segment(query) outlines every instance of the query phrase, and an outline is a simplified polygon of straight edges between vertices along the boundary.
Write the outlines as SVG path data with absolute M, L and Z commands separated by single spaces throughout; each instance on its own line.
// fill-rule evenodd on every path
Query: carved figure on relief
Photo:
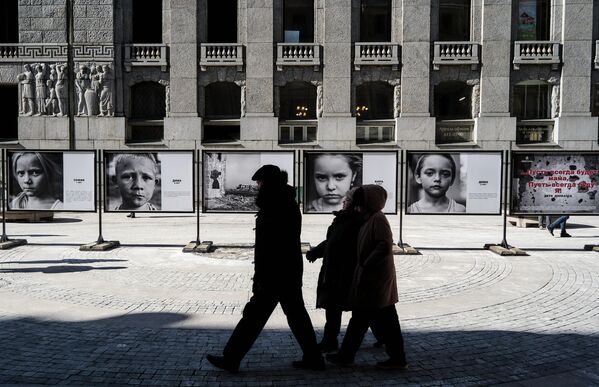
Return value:
M 68 91 L 66 83 L 67 81 L 64 64 L 56 64 L 55 68 L 56 70 L 56 78 L 55 89 L 58 105 L 58 110 L 57 116 L 63 116 L 68 114 L 67 105 L 67 93 Z
M 96 66 L 92 65 L 90 68 L 90 76 L 89 74 L 90 82 L 90 87 L 86 90 L 84 95 L 87 111 L 87 115 L 90 116 L 99 115 L 99 106 L 98 91 L 100 87 L 99 75 Z
M 45 109 L 47 114 L 50 115 L 55 116 L 59 113 L 58 100 L 55 87 L 54 88 L 55 81 L 49 78 L 46 83 L 48 90 L 48 97 L 46 100 Z
M 114 78 L 111 71 L 110 67 L 107 65 L 102 65 L 102 71 L 99 77 L 99 81 L 102 88 L 100 95 L 99 102 L 99 108 L 100 112 L 99 116 L 114 116 L 113 98 L 112 83 Z
M 47 93 L 45 79 L 45 64 L 35 66 L 37 72 L 35 76 L 36 92 L 36 101 L 37 115 L 45 115 L 45 101 L 48 96 Z
M 26 64 L 23 66 L 24 72 L 17 75 L 17 79 L 21 85 L 21 97 L 20 114 L 30 116 L 34 114 L 34 86 L 35 78 L 29 64 Z
M 91 82 L 90 77 L 89 70 L 87 66 L 83 64 L 79 66 L 79 70 L 76 75 L 75 83 L 78 101 L 77 110 L 77 116 L 81 116 L 88 115 L 88 112 L 85 98 L 85 94 L 87 90 L 91 88 Z

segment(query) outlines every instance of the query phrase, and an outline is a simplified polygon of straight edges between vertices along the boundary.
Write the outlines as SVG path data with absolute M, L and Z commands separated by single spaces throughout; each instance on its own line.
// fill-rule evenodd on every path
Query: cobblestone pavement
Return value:
M 530 257 L 501 257 L 479 248 L 461 249 L 453 247 L 456 239 L 473 246 L 472 234 L 493 235 L 497 226 L 487 219 L 474 220 L 469 233 L 454 217 L 444 231 L 435 236 L 437 243 L 417 256 L 396 256 L 400 301 L 397 305 L 411 368 L 406 372 L 386 372 L 375 369 L 373 364 L 386 358 L 384 351 L 372 347 L 374 339 L 368 334 L 353 367 L 329 366 L 325 372 L 294 371 L 290 363 L 302 355 L 287 326 L 284 315 L 278 307 L 261 336 L 243 362 L 239 374 L 231 375 L 215 369 L 204 360 L 207 353 L 220 354 L 250 295 L 252 268 L 252 250 L 240 248 L 221 248 L 207 255 L 185 254 L 166 237 L 183 234 L 178 219 L 170 217 L 153 246 L 143 247 L 145 235 L 136 235 L 133 228 L 121 235 L 136 239 L 133 243 L 109 252 L 79 252 L 76 246 L 64 243 L 69 239 L 93 239 L 94 229 L 88 216 L 68 222 L 36 225 L 10 224 L 16 235 L 25 235 L 31 244 L 0 253 L 0 385 L 132 385 L 205 386 L 320 385 L 331 383 L 358 386 L 383 385 L 432 385 L 599 386 L 599 254 L 580 250 L 582 244 L 596 242 L 599 219 L 585 218 L 587 226 L 570 229 L 575 238 L 563 240 L 560 247 L 545 231 L 510 229 L 512 243 L 529 248 Z M 320 262 L 305 265 L 304 292 L 306 303 L 319 337 L 324 325 L 324 311 L 314 309 L 316 283 Z M 246 243 L 251 217 L 227 224 L 221 218 L 205 219 L 208 224 L 228 230 L 229 237 Z M 309 218 L 304 226 L 312 243 L 323 235 L 330 218 Z M 437 220 L 428 217 L 410 230 L 417 245 L 421 244 Z M 125 230 L 133 223 L 109 216 L 108 225 Z M 160 219 L 135 220 L 142 230 L 159 223 Z

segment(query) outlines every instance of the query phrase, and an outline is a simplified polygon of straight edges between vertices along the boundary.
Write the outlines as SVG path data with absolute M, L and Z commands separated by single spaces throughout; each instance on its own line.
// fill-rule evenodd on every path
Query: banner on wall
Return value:
M 255 202 L 258 191 L 257 183 L 250 179 L 261 166 L 269 164 L 276 165 L 282 170 L 287 172 L 290 185 L 295 186 L 294 166 L 295 158 L 293 151 L 202 151 L 203 167 L 203 212 L 258 212 Z
M 53 211 L 92 212 L 96 211 L 95 170 L 96 153 L 92 151 L 43 151 L 35 150 L 17 151 L 7 150 L 8 168 L 8 191 L 7 210 L 12 211 Z
M 501 189 L 502 152 L 412 152 L 408 151 L 407 155 L 406 172 L 406 214 L 500 214 Z
M 193 172 L 194 158 L 194 151 L 127 152 L 104 151 L 105 167 L 105 212 L 194 212 L 194 176 Z
M 537 24 L 537 0 L 519 0 L 519 11 L 518 18 L 519 16 L 518 29 L 518 39 L 523 40 L 536 40 L 537 38 L 536 30 Z
M 388 196 L 383 212 L 393 214 L 397 212 L 397 152 L 377 151 L 370 152 L 304 152 L 304 213 L 325 213 L 329 214 L 342 208 L 344 196 L 352 188 L 367 184 L 377 184 L 386 189 Z
M 597 195 L 597 186 L 599 179 L 599 153 L 593 152 L 563 152 L 512 152 L 512 186 L 510 212 L 514 214 L 536 214 L 541 215 L 564 214 L 599 214 L 599 199 Z

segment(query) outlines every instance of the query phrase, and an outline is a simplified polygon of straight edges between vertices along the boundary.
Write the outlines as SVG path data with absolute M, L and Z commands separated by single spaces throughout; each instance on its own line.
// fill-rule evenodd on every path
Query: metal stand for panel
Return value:
M 420 254 L 418 250 L 408 244 L 403 242 L 403 219 L 404 199 L 403 195 L 404 191 L 404 150 L 400 150 L 400 155 L 399 188 L 399 240 L 396 246 L 394 246 L 393 253 L 399 255 L 415 255 Z
M 199 187 L 204 185 L 200 184 L 201 176 L 201 165 L 199 150 L 194 153 L 196 162 L 194 162 L 196 178 L 195 196 L 193 199 L 197 203 L 196 214 L 196 239 L 191 241 L 184 247 L 182 251 L 186 253 L 190 253 L 197 252 L 203 253 L 210 252 L 212 249 L 213 241 L 206 241 L 202 242 L 200 236 L 200 201 L 201 195 Z
M 503 201 L 504 199 L 503 208 L 503 236 L 502 241 L 498 244 L 485 244 L 484 249 L 490 250 L 495 253 L 504 256 L 512 256 L 516 255 L 521 256 L 526 256 L 528 254 L 516 247 L 510 246 L 507 240 L 507 220 L 508 204 L 509 192 L 508 188 L 510 172 L 510 160 L 509 156 L 511 156 L 510 151 L 506 150 L 503 153 L 505 161 L 505 167 L 503 175 Z M 511 149 L 511 142 L 510 147 Z
M 1 154 L 1 158 L 2 178 L 3 176 L 1 191 L 2 220 L 2 235 L 0 238 L 0 250 L 4 250 L 13 248 L 18 246 L 27 244 L 27 240 L 23 239 L 11 239 L 7 237 L 6 230 L 6 208 L 7 202 L 4 198 L 7 197 L 7 193 L 5 197 L 5 191 L 7 188 L 7 174 L 8 168 L 6 168 L 5 159 L 5 149 L 2 149 Z
M 102 153 L 98 151 L 97 155 L 98 165 L 97 167 L 99 171 L 98 175 L 98 188 L 99 192 L 98 209 L 99 220 L 98 218 L 99 235 L 97 241 L 80 246 L 80 251 L 105 251 L 113 249 L 121 245 L 119 241 L 105 241 L 102 234 L 102 205 L 104 198 L 103 180 L 104 170 L 104 162 Z

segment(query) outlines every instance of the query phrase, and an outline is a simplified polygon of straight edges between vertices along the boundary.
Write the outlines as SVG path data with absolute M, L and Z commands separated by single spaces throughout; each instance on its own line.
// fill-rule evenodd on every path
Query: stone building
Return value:
M 228 148 L 251 149 L 435 149 L 444 148 L 479 149 L 536 148 L 598 150 L 599 78 L 599 5 L 590 0 L 96 0 L 3 0 L 0 4 L 0 136 L 1 146 L 51 149 Z

